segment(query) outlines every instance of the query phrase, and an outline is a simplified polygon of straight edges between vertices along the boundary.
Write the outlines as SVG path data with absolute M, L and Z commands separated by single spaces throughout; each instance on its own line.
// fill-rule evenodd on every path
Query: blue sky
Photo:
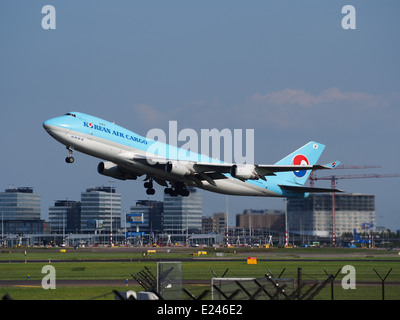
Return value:
M 178 129 L 246 128 L 255 129 L 255 159 L 257 163 L 273 163 L 312 139 L 327 145 L 321 163 L 338 160 L 347 165 L 380 164 L 380 169 L 349 171 L 342 170 L 336 174 L 385 173 L 398 173 L 400 100 L 399 61 L 400 54 L 398 13 L 400 8 L 398 1 L 365 0 L 361 1 L 223 1 L 86 1 L 22 1 L 1 0 L 0 5 L 0 67 L 1 149 L 0 164 L 1 190 L 11 185 L 33 187 L 42 194 L 42 210 L 44 215 L 55 200 L 68 198 L 79 200 L 81 191 L 93 185 L 107 185 L 109 179 L 96 173 L 98 160 L 84 155 L 76 155 L 76 163 L 68 166 L 64 161 L 67 151 L 43 131 L 42 121 L 70 111 L 79 111 L 95 115 L 117 123 L 143 135 L 151 128 L 167 129 L 169 120 L 178 120 Z M 347 191 L 375 194 L 378 224 L 400 229 L 399 209 L 397 200 L 398 178 L 340 180 L 337 186 Z M 229 211 L 231 219 L 245 208 L 259 208 L 283 209 L 283 199 L 229 197 Z M 125 211 L 137 200 L 148 198 L 140 181 L 115 183 L 122 196 Z M 204 192 L 204 215 L 225 210 L 225 197 Z M 56 10 L 56 30 L 45 30 L 41 28 L 42 6 L 52 4 Z M 356 30 L 344 30 L 341 25 L 343 5 L 352 4 L 356 10 Z M 162 200 L 162 188 L 158 188 L 153 199 Z M 318 181 L 317 186 L 328 187 L 330 182 Z

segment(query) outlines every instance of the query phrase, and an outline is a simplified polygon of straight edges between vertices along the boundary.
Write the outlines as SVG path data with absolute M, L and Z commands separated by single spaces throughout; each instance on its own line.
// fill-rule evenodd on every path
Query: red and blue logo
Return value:
M 301 154 L 298 154 L 293 158 L 292 163 L 294 165 L 309 165 L 309 161 L 308 161 L 307 157 Z M 308 170 L 300 170 L 296 171 L 293 171 L 294 175 L 298 178 L 302 178 L 306 175 L 307 171 Z
M 94 128 L 94 124 L 92 123 L 84 122 L 84 127 L 87 127 L 93 129 Z

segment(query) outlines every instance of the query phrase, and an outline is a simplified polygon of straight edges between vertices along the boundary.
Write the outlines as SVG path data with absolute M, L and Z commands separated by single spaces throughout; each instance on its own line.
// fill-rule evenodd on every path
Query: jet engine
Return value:
M 117 179 L 122 180 L 135 180 L 137 179 L 137 175 L 124 171 L 124 169 L 120 167 L 116 164 L 112 162 L 100 162 L 98 165 L 97 169 L 98 173 L 107 176 Z
M 188 166 L 181 162 L 172 162 L 170 161 L 166 163 L 165 167 L 165 171 L 166 173 L 175 175 L 180 176 L 188 175 L 192 173 Z
M 256 173 L 254 169 L 255 169 L 254 165 L 233 165 L 230 170 L 230 172 L 231 176 L 241 180 L 248 180 L 246 179 L 254 180 L 259 179 L 259 175 Z

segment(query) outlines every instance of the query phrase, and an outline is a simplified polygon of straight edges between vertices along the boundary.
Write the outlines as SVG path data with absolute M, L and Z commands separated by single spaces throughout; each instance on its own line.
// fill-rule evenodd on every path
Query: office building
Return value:
M 215 225 L 215 227 L 214 232 L 220 234 L 224 234 L 226 233 L 227 225 L 227 214 L 224 212 L 220 213 L 215 213 L 213 214 L 213 218 Z
M 334 223 L 332 205 L 332 194 L 311 194 L 308 198 L 302 199 L 290 199 L 287 204 L 289 232 L 304 235 L 327 237 L 331 237 L 335 228 L 335 236 L 337 237 L 346 232 L 353 233 L 354 228 L 358 233 L 366 229 L 374 230 L 376 224 L 375 201 L 374 195 L 360 194 L 335 194 L 335 225 Z
M 41 195 L 33 192 L 33 188 L 27 187 L 11 187 L 0 193 L 0 217 L 2 225 L 2 230 L 3 234 L 38 234 L 42 233 L 45 226 L 45 221 L 40 219 L 41 213 Z
M 0 212 L 4 220 L 29 220 L 40 219 L 41 211 L 41 195 L 33 192 L 33 188 L 27 187 L 20 187 L 16 188 L 12 187 L 0 193 Z
M 226 220 L 227 214 L 225 213 L 214 213 L 212 217 L 202 217 L 202 233 L 207 234 L 211 233 L 220 234 L 226 234 L 227 222 L 227 218 Z
M 236 214 L 236 227 L 241 228 L 248 230 L 250 235 L 254 234 L 255 231 L 259 232 L 261 231 L 276 232 L 280 232 L 284 231 L 284 211 L 278 210 L 256 210 L 248 209 L 244 210 L 242 214 Z
M 174 197 L 166 194 L 164 194 L 164 208 L 163 227 L 165 232 L 171 234 L 200 233 L 202 228 L 202 195 L 201 191 L 195 188 L 188 188 L 190 195 L 186 197 L 178 196 Z
M 126 219 L 127 227 L 136 230 L 136 225 L 139 224 L 139 231 L 148 233 L 150 232 L 161 233 L 163 229 L 163 202 L 160 201 L 144 200 L 137 201 L 135 206 L 131 206 L 130 210 L 130 214 L 133 215 L 143 214 L 143 221 L 138 224 L 138 221 L 133 221 L 133 223 L 128 222 L 129 219 Z
M 111 215 L 112 217 L 112 231 L 115 232 L 121 227 L 121 194 L 117 193 L 116 192 L 114 187 L 99 187 L 89 188 L 84 192 L 81 193 L 81 230 L 84 231 L 105 230 L 109 232 L 111 227 Z
M 49 214 L 50 228 L 51 232 L 60 233 L 75 233 L 80 231 L 81 225 L 81 203 L 78 201 L 59 200 L 55 202 L 54 206 L 49 207 Z
M 202 234 L 207 234 L 214 233 L 215 231 L 215 222 L 213 218 L 214 217 L 207 216 L 203 216 L 202 219 Z

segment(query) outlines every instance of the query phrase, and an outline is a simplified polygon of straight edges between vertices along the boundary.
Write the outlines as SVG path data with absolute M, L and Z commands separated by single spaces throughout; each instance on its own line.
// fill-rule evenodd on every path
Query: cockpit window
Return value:
M 69 116 L 76 117 L 76 115 L 71 113 L 66 113 L 65 115 Z

